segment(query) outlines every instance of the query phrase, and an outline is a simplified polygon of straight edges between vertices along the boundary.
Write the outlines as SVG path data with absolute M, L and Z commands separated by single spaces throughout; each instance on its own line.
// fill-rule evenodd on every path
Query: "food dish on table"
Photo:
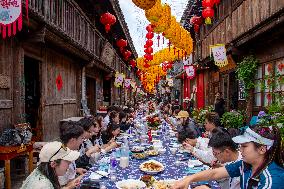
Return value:
M 146 151 L 146 154 L 149 156 L 155 156 L 159 155 L 158 151 L 154 150 L 150 150 Z
M 146 188 L 146 184 L 143 182 L 139 180 L 129 179 L 127 180 L 123 180 L 116 183 L 116 187 L 119 189 L 142 189 Z
M 133 154 L 132 156 L 137 159 L 146 159 L 148 157 L 147 154 L 143 153 L 135 153 L 137 154 Z
M 139 179 L 142 181 L 146 184 L 147 187 L 151 187 L 156 180 L 155 179 L 152 175 L 144 175 Z
M 153 188 L 156 189 L 170 189 L 174 184 L 175 180 L 159 180 L 161 181 L 157 181 L 153 184 Z
M 140 170 L 141 170 L 149 174 L 158 173 L 164 170 L 164 168 L 163 164 L 162 164 L 159 162 L 154 160 L 151 160 L 147 161 L 143 163 L 139 166 Z
M 130 150 L 134 153 L 139 153 L 144 151 L 146 149 L 144 147 L 140 146 L 135 146 Z

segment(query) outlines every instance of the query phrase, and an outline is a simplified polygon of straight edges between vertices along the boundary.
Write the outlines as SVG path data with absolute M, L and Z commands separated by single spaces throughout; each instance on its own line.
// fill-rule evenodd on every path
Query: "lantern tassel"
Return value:
M 211 25 L 212 23 L 211 19 L 212 18 L 208 17 L 205 19 L 205 23 L 208 25 Z

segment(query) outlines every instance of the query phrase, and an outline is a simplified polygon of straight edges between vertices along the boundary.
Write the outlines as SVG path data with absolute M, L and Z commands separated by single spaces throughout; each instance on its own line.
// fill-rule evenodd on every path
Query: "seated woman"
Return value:
M 120 128 L 119 124 L 113 123 L 115 122 L 110 122 L 108 126 L 106 131 L 102 132 L 102 140 L 103 144 L 105 144 L 109 145 L 115 142 L 116 137 L 120 134 Z
M 93 135 L 91 140 L 93 145 L 95 145 L 99 146 L 99 149 L 100 147 L 102 153 L 108 152 L 109 151 L 113 149 L 114 148 L 116 148 L 117 144 L 115 142 L 111 142 L 107 144 L 105 144 L 103 143 L 101 129 L 102 131 L 102 122 L 100 121 L 100 117 L 98 116 L 94 121 L 94 135 Z
M 125 132 L 126 131 L 130 128 L 131 124 L 128 118 L 128 116 L 125 112 L 121 112 L 119 113 L 120 125 L 120 129 Z
M 282 140 L 278 126 L 272 126 L 268 127 L 264 126 L 256 126 L 254 129 L 247 128 L 243 135 L 232 138 L 234 142 L 240 144 L 240 149 L 243 159 L 227 165 L 224 167 L 203 171 L 193 175 L 188 176 L 174 184 L 173 189 L 182 189 L 187 188 L 193 182 L 212 180 L 217 180 L 228 177 L 232 178 L 236 177 L 240 177 L 240 185 L 241 189 L 251 189 L 255 188 L 260 189 L 284 189 L 283 181 L 284 175 L 284 158 Z
M 91 155 L 97 152 L 100 152 L 100 146 L 98 145 L 93 145 L 90 139 L 92 138 L 95 133 L 95 125 L 94 125 L 96 122 L 95 118 L 89 117 L 85 117 L 78 121 L 78 122 L 80 125 L 84 130 L 84 140 L 82 144 L 80 146 L 79 153 L 80 151 L 80 156 L 76 161 L 76 166 L 79 168 L 88 168 L 90 165 L 90 161 Z
M 79 157 L 80 153 L 77 151 L 70 150 L 67 146 L 66 148 L 61 142 L 54 141 L 56 142 L 51 142 L 44 145 L 40 152 L 39 156 L 40 160 L 40 164 L 38 166 L 26 179 L 23 183 L 21 189 L 60 189 L 61 187 L 59 181 L 58 176 L 63 176 L 66 172 L 69 167 L 69 164 L 74 161 Z M 79 184 L 80 180 L 79 178 L 72 181 L 67 187 L 63 187 L 63 189 L 71 189 L 76 188 Z

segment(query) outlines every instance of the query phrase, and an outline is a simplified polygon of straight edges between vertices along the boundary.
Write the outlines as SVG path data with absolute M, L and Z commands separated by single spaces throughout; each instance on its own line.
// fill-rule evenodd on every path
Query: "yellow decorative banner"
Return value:
M 121 87 L 125 78 L 125 75 L 122 73 L 118 73 L 117 71 L 115 75 L 115 79 L 114 83 L 115 87 Z
M 214 45 L 210 45 L 210 57 L 212 53 L 214 58 L 215 64 L 219 67 L 223 67 L 227 65 L 228 64 L 228 60 L 226 54 L 226 49 L 224 44 L 218 44 Z

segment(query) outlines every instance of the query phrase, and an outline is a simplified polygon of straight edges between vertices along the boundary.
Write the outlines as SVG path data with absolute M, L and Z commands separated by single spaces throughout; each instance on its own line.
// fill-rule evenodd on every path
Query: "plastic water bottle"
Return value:
M 117 164 L 115 151 L 112 151 L 111 155 L 110 156 L 110 167 L 114 169 L 116 168 Z

